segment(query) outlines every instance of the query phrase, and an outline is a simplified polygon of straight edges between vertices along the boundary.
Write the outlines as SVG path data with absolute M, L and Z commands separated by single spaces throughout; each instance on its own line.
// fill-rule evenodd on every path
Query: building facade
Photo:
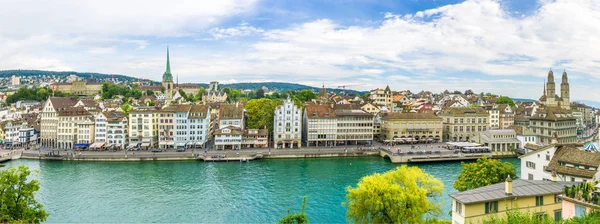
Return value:
M 47 147 L 57 147 L 58 117 L 58 113 L 65 110 L 70 107 L 74 106 L 78 102 L 74 98 L 54 97 L 50 97 L 45 103 L 41 113 L 40 129 L 41 145 Z
M 485 131 L 489 128 L 489 118 L 490 114 L 482 108 L 448 108 L 438 115 L 443 119 L 444 133 L 443 141 L 470 141 L 478 137 L 480 132 Z
M 382 124 L 381 139 L 387 143 L 401 143 L 425 141 L 438 141 L 442 139 L 443 133 L 443 122 L 441 118 L 431 113 L 389 113 L 382 118 Z
M 297 106 L 288 98 L 283 104 L 276 107 L 274 115 L 274 121 L 273 136 L 275 148 L 301 148 L 302 140 L 302 112 L 301 108 Z
M 493 130 L 488 130 L 480 132 L 479 138 L 473 140 L 485 146 L 489 147 L 490 151 L 495 152 L 514 152 L 516 150 L 521 148 L 520 142 L 517 138 L 516 130 L 510 129 L 497 129 Z
M 333 109 L 330 105 L 319 105 L 310 103 L 305 105 L 305 110 L 303 116 L 303 138 L 306 142 L 306 146 L 335 146 L 337 138 L 337 118 Z
M 157 109 L 153 107 L 139 107 L 130 112 L 128 118 L 130 122 L 128 134 L 129 134 L 129 142 L 130 146 L 135 146 L 144 148 L 157 147 L 158 145 L 158 126 Z
M 531 131 L 537 135 L 541 144 L 552 144 L 553 138 L 560 144 L 568 144 L 577 142 L 577 125 L 576 127 L 577 120 L 572 114 L 570 110 L 562 109 L 558 107 L 548 107 L 539 110 L 537 114 L 529 118 Z

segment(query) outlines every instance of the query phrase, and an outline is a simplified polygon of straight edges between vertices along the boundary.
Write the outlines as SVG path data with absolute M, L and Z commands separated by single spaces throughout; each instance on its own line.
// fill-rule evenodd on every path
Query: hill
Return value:
M 71 75 L 76 75 L 85 79 L 92 77 L 100 79 L 115 78 L 123 80 L 134 81 L 139 80 L 136 78 L 124 75 L 116 74 L 107 74 L 87 72 L 62 71 L 54 71 L 32 70 L 0 70 L 0 78 L 10 77 L 14 75 L 19 76 L 27 76 L 25 77 L 34 76 L 50 76 L 65 77 Z
M 238 89 L 243 90 L 248 89 L 252 90 L 256 90 L 264 86 L 270 90 L 277 90 L 278 92 L 295 91 L 309 89 L 315 92 L 319 92 L 321 88 L 309 86 L 301 84 L 292 83 L 276 82 L 257 82 L 255 83 L 241 83 L 221 84 L 222 89 L 223 88 Z M 347 90 L 346 91 L 347 94 L 357 94 L 362 95 L 368 92 L 366 91 Z M 342 92 L 342 89 L 334 88 L 326 88 L 327 91 L 330 92 L 332 91 L 338 94 Z

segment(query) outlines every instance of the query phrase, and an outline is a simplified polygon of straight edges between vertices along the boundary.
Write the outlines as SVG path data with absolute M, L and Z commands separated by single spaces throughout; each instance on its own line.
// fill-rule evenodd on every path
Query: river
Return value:
M 354 186 L 362 176 L 394 169 L 397 165 L 377 157 L 367 158 L 338 158 L 267 160 L 244 162 L 212 163 L 198 162 L 76 162 L 24 160 L 11 161 L 6 164 L 13 166 L 23 164 L 40 171 L 37 175 L 41 188 L 36 197 L 50 214 L 46 222 L 156 222 L 273 223 L 286 214 L 287 210 L 299 211 L 303 196 L 307 196 L 307 213 L 312 223 L 335 223 L 346 222 L 346 208 L 341 205 L 345 198 L 345 187 L 350 185 Z M 448 194 L 457 191 L 451 186 L 461 169 L 460 162 L 414 164 L 427 172 L 442 180 L 445 186 L 443 212 L 441 218 L 449 218 L 448 213 L 451 202 Z M 503 159 L 519 167 L 518 159 Z

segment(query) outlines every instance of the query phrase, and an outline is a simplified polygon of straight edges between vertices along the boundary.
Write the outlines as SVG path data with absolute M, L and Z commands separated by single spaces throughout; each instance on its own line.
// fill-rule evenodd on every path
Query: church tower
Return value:
M 570 109 L 570 92 L 567 74 L 565 70 L 562 74 L 561 91 L 561 97 L 563 101 L 562 104 L 561 104 L 564 109 Z
M 546 105 L 549 106 L 556 106 L 558 102 L 556 102 L 556 92 L 554 78 L 552 70 L 551 69 L 548 73 L 548 77 L 547 78 L 548 80 L 546 86 Z
M 170 69 L 170 65 L 169 50 L 167 46 L 167 55 L 166 70 L 163 75 L 162 78 L 162 85 L 165 90 L 165 99 L 168 100 L 172 100 L 174 88 L 173 79 Z

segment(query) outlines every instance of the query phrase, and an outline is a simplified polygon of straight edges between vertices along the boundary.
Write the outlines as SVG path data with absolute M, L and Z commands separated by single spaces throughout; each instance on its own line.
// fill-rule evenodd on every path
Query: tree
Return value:
M 470 89 L 467 90 L 463 93 L 466 95 L 472 95 L 475 93 Z
M 496 101 L 496 104 L 507 104 L 511 106 L 511 107 L 515 107 L 515 105 L 514 101 L 510 98 L 506 96 L 500 96 L 502 97 L 498 97 Z
M 261 88 L 259 88 L 256 92 L 256 97 L 257 99 L 264 98 L 265 94 L 264 90 Z
M 509 176 L 513 179 L 517 178 L 516 169 L 510 162 L 504 162 L 494 159 L 489 159 L 485 157 L 480 158 L 474 163 L 462 163 L 463 168 L 459 174 L 453 186 L 459 191 L 464 191 L 486 186 L 502 182 Z
M 128 104 L 130 103 L 126 103 L 122 105 L 121 108 L 124 114 L 126 115 L 130 114 L 128 113 L 133 110 L 133 107 Z
M 196 93 L 196 97 L 198 100 L 202 100 L 203 95 L 208 91 L 204 88 L 200 88 L 197 94 Z
M 27 181 L 30 174 L 29 168 L 21 164 L 18 168 L 12 167 L 8 167 L 7 169 L 0 171 L 0 221 L 3 222 L 36 223 L 40 223 L 45 221 L 49 214 L 43 209 L 43 205 L 35 200 L 35 194 L 40 188 L 38 180 L 34 179 Z
M 317 98 L 317 94 L 316 94 L 310 90 L 302 90 L 298 92 L 294 97 L 302 102 L 308 102 L 312 100 Z
M 306 213 L 305 215 L 306 201 L 306 195 L 303 199 L 303 201 L 300 213 L 297 213 L 291 214 L 290 210 L 288 210 L 288 214 L 277 222 L 277 224 L 300 224 L 307 223 L 309 222 Z
M 376 173 L 372 175 L 363 177 L 355 188 L 350 186 L 345 190 L 347 191 L 346 200 L 343 205 L 348 207 L 347 217 L 351 222 L 362 223 L 425 223 L 434 215 L 441 214 L 440 203 L 435 203 L 427 199 L 432 198 L 436 198 L 440 197 L 444 189 L 443 184 L 440 180 L 426 173 L 417 167 L 410 167 L 403 165 L 394 170 L 386 172 L 382 174 Z
M 154 91 L 150 90 L 147 90 L 146 93 L 147 96 L 154 96 L 155 94 L 154 95 Z
M 273 126 L 274 114 L 276 106 L 282 102 L 279 100 L 272 100 L 265 98 L 261 99 L 255 99 L 251 100 L 246 103 L 246 111 L 248 126 L 248 128 L 253 129 L 260 129 L 266 127 L 272 132 Z

